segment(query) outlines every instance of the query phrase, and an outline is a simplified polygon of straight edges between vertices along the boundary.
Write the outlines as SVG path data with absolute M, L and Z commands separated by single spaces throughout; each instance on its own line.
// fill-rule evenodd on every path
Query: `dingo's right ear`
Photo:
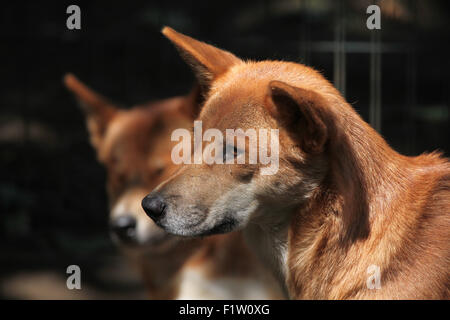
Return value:
M 80 81 L 72 74 L 66 74 L 64 78 L 64 82 L 66 86 L 78 99 L 86 117 L 87 125 L 90 135 L 90 139 L 93 146 L 98 149 L 101 144 L 108 125 L 111 120 L 117 111 L 117 108 L 105 98 L 100 95 L 89 88 Z
M 324 98 L 319 94 L 314 91 L 296 87 L 280 81 L 271 81 L 269 84 L 269 93 L 272 103 L 269 107 L 269 111 L 297 140 L 304 151 L 308 153 L 318 153 L 322 151 L 329 137 L 330 131 L 328 118 L 325 110 L 327 104 Z
M 207 92 L 211 82 L 219 76 L 227 71 L 231 67 L 236 64 L 243 62 L 231 53 L 199 41 L 177 32 L 169 27 L 163 27 L 162 32 L 175 46 L 184 60 L 190 65 L 196 75 L 202 89 L 203 93 Z

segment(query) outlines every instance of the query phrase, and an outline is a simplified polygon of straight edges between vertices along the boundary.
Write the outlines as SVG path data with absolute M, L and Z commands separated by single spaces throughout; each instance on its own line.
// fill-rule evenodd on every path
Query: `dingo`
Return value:
M 152 222 L 145 214 L 140 205 L 142 197 L 172 173 L 176 166 L 171 161 L 171 151 L 173 144 L 170 140 L 170 133 L 176 129 L 190 126 L 196 112 L 198 95 L 198 90 L 194 89 L 190 95 L 152 102 L 126 110 L 120 109 L 84 85 L 72 75 L 66 75 L 65 80 L 66 85 L 79 99 L 85 112 L 91 141 L 97 152 L 98 159 L 107 169 L 107 188 L 110 205 L 110 226 L 112 237 L 122 250 L 140 270 L 151 299 L 253 299 L 282 298 L 279 288 L 256 261 L 244 245 L 240 234 L 197 240 L 188 240 L 170 236 Z
M 390 148 L 381 136 L 366 123 L 360 117 L 331 84 L 315 70 L 300 64 L 280 61 L 245 62 L 232 54 L 178 33 L 170 28 L 163 28 L 163 34 L 170 39 L 193 68 L 206 95 L 198 120 L 202 121 L 204 129 L 267 128 L 279 128 L 279 169 L 275 175 L 260 175 L 261 164 L 202 164 L 184 165 L 143 200 L 142 204 L 148 215 L 160 226 L 170 233 L 187 236 L 197 236 L 228 232 L 243 228 L 246 236 L 254 249 L 274 271 L 292 298 L 329 299 L 396 299 L 449 298 L 450 287 L 450 163 L 436 153 L 412 157 L 402 156 Z M 368 286 L 369 265 L 380 271 L 379 286 Z

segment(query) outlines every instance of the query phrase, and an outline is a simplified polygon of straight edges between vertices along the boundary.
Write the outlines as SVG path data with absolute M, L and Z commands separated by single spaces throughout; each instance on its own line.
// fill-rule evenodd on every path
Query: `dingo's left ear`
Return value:
M 204 94 L 208 90 L 211 82 L 216 78 L 227 71 L 232 66 L 241 62 L 243 62 L 231 53 L 220 49 L 177 32 L 169 27 L 164 27 L 161 32 L 175 45 L 183 59 L 191 66 L 199 82 Z
M 91 142 L 94 147 L 98 149 L 103 141 L 104 135 L 109 123 L 117 112 L 117 108 L 105 98 L 92 90 L 79 80 L 73 75 L 69 73 L 64 76 L 64 82 L 67 88 L 76 96 L 80 103 L 80 105 L 85 114 Z
M 299 143 L 301 148 L 308 153 L 317 153 L 322 151 L 328 138 L 328 132 L 324 108 L 326 102 L 323 97 L 313 91 L 295 87 L 280 81 L 271 81 L 269 84 L 269 95 L 272 101 L 268 107 L 270 112 L 290 134 L 292 134 Z

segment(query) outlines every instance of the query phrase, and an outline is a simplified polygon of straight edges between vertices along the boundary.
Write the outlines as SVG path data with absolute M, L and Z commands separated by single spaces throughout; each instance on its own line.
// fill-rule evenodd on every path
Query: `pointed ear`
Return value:
M 105 98 L 100 95 L 89 88 L 80 81 L 72 74 L 66 74 L 64 78 L 64 82 L 67 88 L 76 96 L 85 115 L 92 145 L 98 149 L 102 143 L 105 132 L 109 123 L 117 112 L 117 108 Z
M 314 91 L 292 86 L 280 81 L 271 81 L 269 84 L 269 95 L 271 102 L 268 107 L 270 112 L 291 135 L 298 141 L 302 150 L 308 153 L 319 153 L 323 150 L 328 138 L 329 131 L 327 125 L 325 109 L 326 103 L 325 99 L 319 94 Z
M 175 46 L 184 60 L 190 65 L 196 75 L 203 92 L 207 92 L 212 81 L 219 76 L 227 71 L 231 67 L 242 62 L 242 61 L 231 53 L 199 41 L 177 32 L 169 27 L 163 27 L 162 32 Z

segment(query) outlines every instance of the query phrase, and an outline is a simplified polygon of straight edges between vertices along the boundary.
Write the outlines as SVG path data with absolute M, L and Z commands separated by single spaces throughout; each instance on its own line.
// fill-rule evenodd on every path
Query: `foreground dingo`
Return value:
M 449 299 L 450 289 L 450 162 L 436 153 L 412 157 L 402 156 L 389 147 L 382 137 L 363 120 L 328 81 L 316 71 L 301 64 L 278 61 L 243 61 L 232 54 L 178 33 L 167 27 L 162 31 L 175 45 L 196 73 L 205 94 L 205 101 L 197 120 L 202 122 L 203 130 L 214 128 L 225 133 L 227 129 L 279 129 L 279 169 L 272 175 L 260 174 L 264 164 L 211 164 L 207 163 L 184 165 L 143 200 L 143 208 L 156 223 L 170 233 L 185 236 L 201 236 L 243 229 L 252 247 L 273 270 L 293 299 Z M 371 286 L 370 278 L 374 276 L 377 286 Z M 234 157 L 239 158 L 239 151 L 235 148 Z M 379 275 L 368 273 L 379 270 Z

